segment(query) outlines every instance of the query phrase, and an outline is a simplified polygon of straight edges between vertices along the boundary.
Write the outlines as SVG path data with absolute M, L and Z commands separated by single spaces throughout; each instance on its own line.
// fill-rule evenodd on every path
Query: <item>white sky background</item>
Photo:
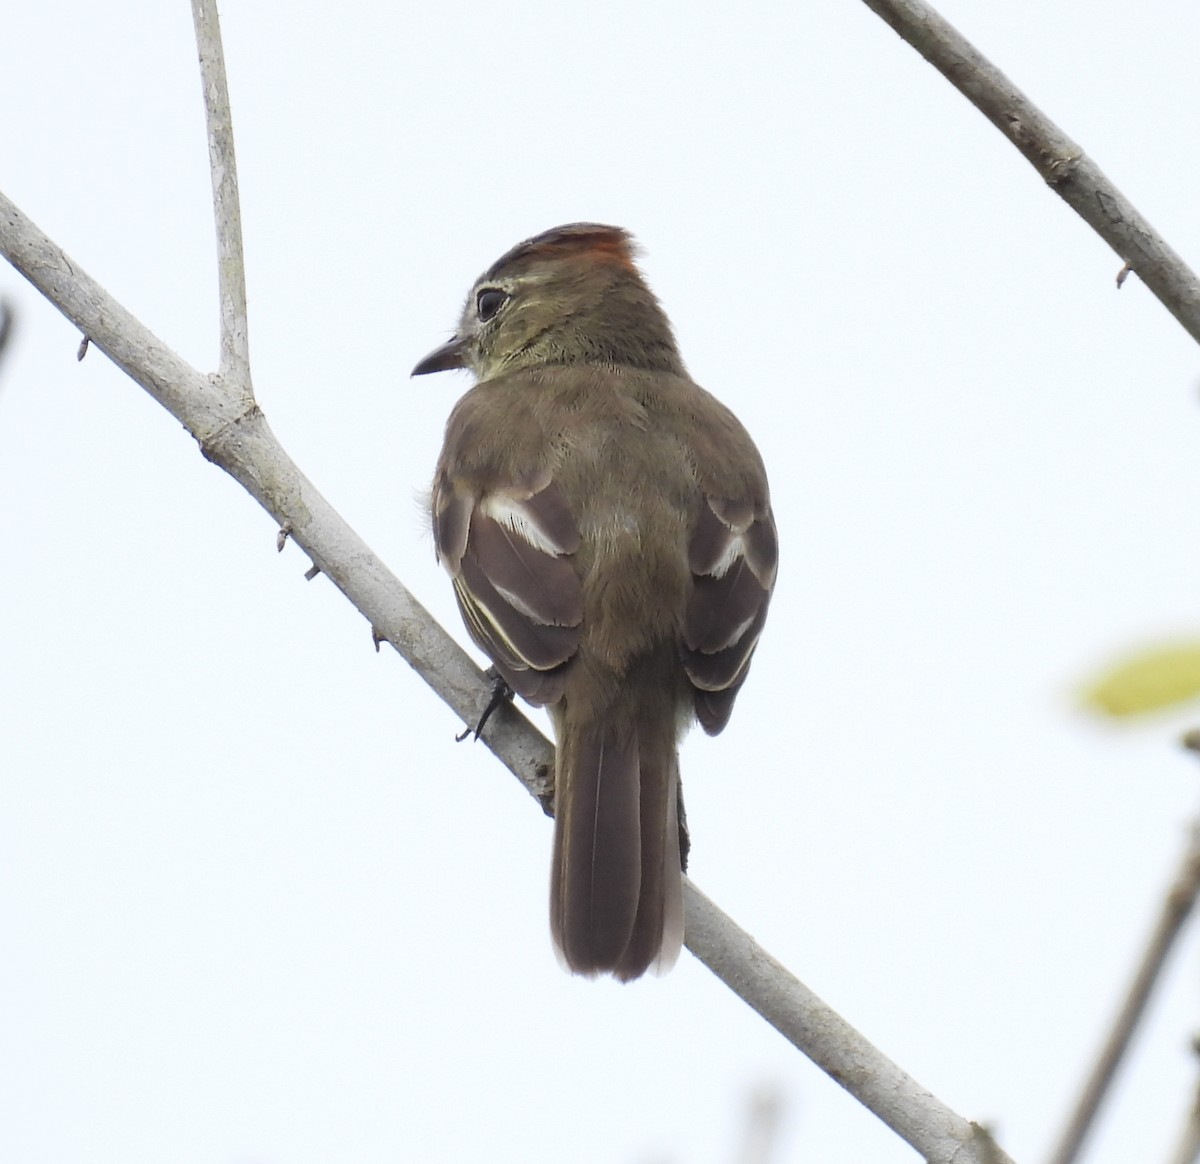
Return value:
M 1197 805 L 1198 765 L 1174 746 L 1193 714 L 1107 731 L 1074 710 L 1074 684 L 1127 645 L 1200 630 L 1200 353 L 1136 278 L 1114 290 L 1119 261 L 957 93 L 860 3 L 830 0 L 732 10 L 719 4 L 225 4 L 223 20 L 242 188 L 256 392 L 275 432 L 321 490 L 426 605 L 465 642 L 418 503 L 464 375 L 408 380 L 411 365 L 449 334 L 472 278 L 515 241 L 558 223 L 591 218 L 632 228 L 694 376 L 732 405 L 759 442 L 772 477 L 783 548 L 781 580 L 751 680 L 723 737 L 690 737 L 682 753 L 697 884 L 886 1052 L 964 1116 L 991 1121 L 1021 1164 L 1043 1159 L 1126 980 Z M 337 1160 L 722 1164 L 732 1161 L 750 1090 L 774 1085 L 788 1106 L 779 1159 L 882 1164 L 916 1157 L 685 954 L 673 975 L 624 988 L 564 976 L 545 932 L 550 825 L 483 747 L 453 744 L 459 722 L 393 653 L 374 654 L 367 625 L 294 546 L 276 555 L 272 522 L 96 350 L 76 364 L 77 333 L 4 266 L 0 286 L 21 312 L 15 346 L 0 369 L 0 1159 L 28 1164 L 306 1164 Z M 206 370 L 216 365 L 215 265 L 202 105 L 186 3 L 19 5 L 5 16 L 0 188 L 170 346 Z M 1184 256 L 1200 262 L 1199 8 L 1174 1 L 946 0 L 942 11 L 1076 139 Z M 1091 1160 L 1163 1160 L 1193 1093 L 1199 949 L 1186 942 Z

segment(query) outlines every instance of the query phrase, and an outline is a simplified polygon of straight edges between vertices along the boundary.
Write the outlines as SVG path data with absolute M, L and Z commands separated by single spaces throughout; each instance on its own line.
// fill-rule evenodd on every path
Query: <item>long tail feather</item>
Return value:
M 673 722 L 648 722 L 649 712 L 633 712 L 626 715 L 612 713 L 600 724 L 573 724 L 569 713 L 559 722 L 559 746 L 556 776 L 556 821 L 551 893 L 551 928 L 556 947 L 567 968 L 582 975 L 609 973 L 628 982 L 652 968 L 660 974 L 674 965 L 683 937 L 681 866 L 677 806 L 678 775 Z
M 664 734 L 661 729 L 653 736 L 643 732 L 640 756 L 641 880 L 636 918 L 629 943 L 613 971 L 617 978 L 626 981 L 639 977 L 649 969 L 658 975 L 669 971 L 677 959 L 683 939 L 682 882 L 677 809 L 678 770 L 673 738 Z
M 568 724 L 560 739 L 556 781 L 556 819 L 552 883 L 551 925 L 555 943 L 567 967 L 575 973 L 592 974 L 608 971 L 616 965 L 629 942 L 636 916 L 641 875 L 639 801 L 639 770 L 636 735 L 620 739 L 609 725 L 577 727 Z

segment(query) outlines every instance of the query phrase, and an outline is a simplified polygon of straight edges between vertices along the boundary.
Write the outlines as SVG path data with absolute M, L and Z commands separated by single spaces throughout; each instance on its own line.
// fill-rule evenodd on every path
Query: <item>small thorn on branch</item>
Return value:
M 380 653 L 381 643 L 390 642 L 382 632 L 373 626 L 371 629 L 371 635 L 376 654 Z
M 292 532 L 292 528 L 290 523 L 285 523 L 279 530 L 277 534 L 276 541 L 277 552 L 282 552 Z
M 82 361 L 88 352 L 90 344 L 90 337 L 85 334 L 82 338 L 76 353 L 77 361 Z
M 1122 267 L 1116 277 L 1116 288 L 1120 289 L 1133 269 L 1130 263 L 1126 262 Z
M 306 581 L 310 581 L 319 576 L 321 572 L 321 568 L 314 563 L 305 573 L 304 577 Z

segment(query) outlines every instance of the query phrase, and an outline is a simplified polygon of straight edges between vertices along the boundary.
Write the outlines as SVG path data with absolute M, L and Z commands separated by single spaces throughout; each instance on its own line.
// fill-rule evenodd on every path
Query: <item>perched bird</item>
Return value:
M 550 712 L 557 743 L 550 929 L 561 960 L 574 973 L 630 979 L 673 966 L 683 939 L 681 830 L 677 741 L 695 717 L 710 735 L 725 728 L 764 623 L 776 571 L 777 542 L 763 463 L 750 437 L 730 411 L 688 377 L 667 317 L 635 266 L 631 235 L 616 227 L 581 222 L 556 228 L 516 245 L 475 281 L 454 336 L 416 365 L 413 375 L 466 367 L 478 380 L 452 411 L 434 478 L 431 506 L 437 553 L 451 577 L 467 629 L 514 691 Z

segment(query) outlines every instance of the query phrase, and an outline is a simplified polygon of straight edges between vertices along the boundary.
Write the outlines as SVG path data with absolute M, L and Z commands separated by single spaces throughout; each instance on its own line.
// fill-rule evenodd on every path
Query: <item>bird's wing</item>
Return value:
M 462 616 L 474 640 L 492 659 L 503 678 L 518 694 L 538 705 L 555 702 L 562 695 L 563 667 L 578 648 L 582 618 L 581 584 L 569 557 L 580 548 L 578 526 L 559 488 L 547 472 L 533 481 L 479 493 L 442 475 L 434 486 L 433 525 L 439 559 L 452 577 Z
M 694 581 L 685 616 L 682 649 L 683 662 L 694 689 L 697 716 L 706 733 L 717 734 L 726 725 L 764 624 L 777 566 L 777 534 L 769 506 L 746 501 L 706 497 L 689 543 L 689 564 Z

